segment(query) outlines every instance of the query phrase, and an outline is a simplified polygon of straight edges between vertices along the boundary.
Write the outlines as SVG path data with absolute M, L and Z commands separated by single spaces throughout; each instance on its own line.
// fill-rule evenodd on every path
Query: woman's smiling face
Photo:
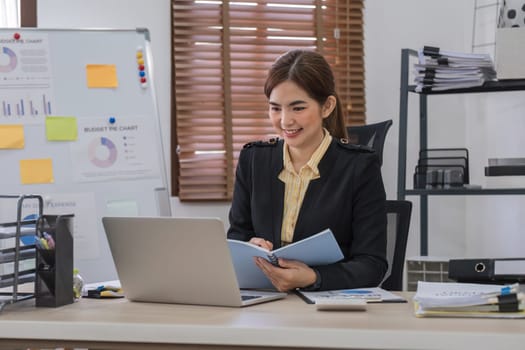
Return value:
M 269 116 L 273 126 L 277 133 L 282 137 L 289 147 L 297 151 L 312 153 L 320 143 L 324 135 L 323 130 L 323 119 L 329 115 L 329 113 L 323 113 L 323 110 L 317 101 L 309 97 L 305 91 L 292 81 L 287 80 L 275 87 L 270 94 L 269 103 Z

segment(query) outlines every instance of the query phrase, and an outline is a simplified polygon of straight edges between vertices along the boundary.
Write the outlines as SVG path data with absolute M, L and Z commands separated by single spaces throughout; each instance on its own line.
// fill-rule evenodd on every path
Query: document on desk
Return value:
M 256 265 L 253 259 L 255 257 L 263 257 L 277 266 L 279 258 L 301 261 L 310 266 L 316 266 L 325 265 L 337 262 L 345 258 L 341 250 L 330 229 L 327 229 L 302 240 L 274 250 L 270 251 L 243 241 L 228 239 L 228 243 L 240 288 L 253 289 L 275 289 L 270 281 Z
M 414 297 L 415 315 L 418 317 L 464 317 L 487 318 L 525 318 L 525 295 L 520 290 L 519 284 L 502 285 L 470 283 L 428 282 L 419 281 L 416 294 Z
M 406 299 L 391 292 L 378 287 L 371 288 L 343 289 L 338 290 L 320 291 L 309 291 L 297 290 L 298 295 L 308 304 L 314 304 L 320 300 L 333 299 L 331 300 L 348 299 L 363 299 L 370 303 L 404 303 L 408 301 Z

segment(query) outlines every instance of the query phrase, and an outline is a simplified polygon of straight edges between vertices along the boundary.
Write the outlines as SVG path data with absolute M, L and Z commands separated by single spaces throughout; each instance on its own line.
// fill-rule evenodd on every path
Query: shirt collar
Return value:
M 304 167 L 309 167 L 313 173 L 317 176 L 319 176 L 319 171 L 318 166 L 320 161 L 326 152 L 331 142 L 332 137 L 327 129 L 323 127 L 324 135 L 323 139 L 321 143 L 312 155 L 309 161 L 305 165 Z M 289 154 L 288 145 L 284 142 L 283 151 L 283 165 L 286 170 L 294 172 L 292 163 Z

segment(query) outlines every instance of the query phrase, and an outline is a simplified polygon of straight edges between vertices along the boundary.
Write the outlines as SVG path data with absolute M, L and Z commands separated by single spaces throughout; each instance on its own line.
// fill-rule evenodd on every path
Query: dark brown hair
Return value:
M 347 134 L 344 117 L 339 99 L 335 89 L 335 81 L 333 73 L 330 66 L 323 56 L 317 52 L 299 49 L 295 49 L 287 52 L 281 56 L 274 62 L 269 71 L 267 77 L 264 87 L 264 93 L 268 99 L 272 91 L 276 86 L 288 80 L 293 82 L 306 91 L 309 96 L 323 106 L 329 96 L 332 95 L 336 98 L 336 106 L 330 115 L 323 120 L 323 125 L 330 133 L 334 138 L 347 138 Z

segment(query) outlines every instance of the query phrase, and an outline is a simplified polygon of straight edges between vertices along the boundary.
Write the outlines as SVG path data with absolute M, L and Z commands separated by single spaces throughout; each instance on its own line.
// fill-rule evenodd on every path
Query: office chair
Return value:
M 412 209 L 412 202 L 404 200 L 386 200 L 387 222 L 387 258 L 389 265 L 387 272 L 380 286 L 385 290 L 400 291 L 403 289 L 403 277 L 404 263 Z
M 349 143 L 356 144 L 365 145 L 374 149 L 377 153 L 379 157 L 381 166 L 383 159 L 383 150 L 386 137 L 388 130 L 392 126 L 393 122 L 391 119 L 380 122 L 371 124 L 369 124 L 358 126 L 351 126 L 347 127 L 347 131 L 349 136 Z

